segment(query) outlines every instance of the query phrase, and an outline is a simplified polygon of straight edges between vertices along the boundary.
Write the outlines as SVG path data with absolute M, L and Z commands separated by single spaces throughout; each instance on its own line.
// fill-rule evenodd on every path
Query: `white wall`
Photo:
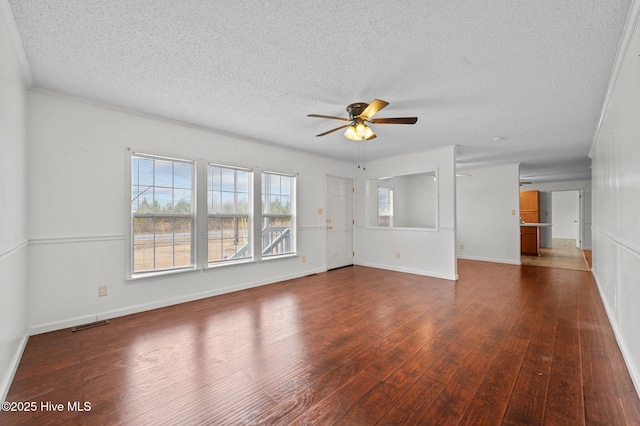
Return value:
M 322 271 L 326 268 L 325 216 L 317 214 L 320 208 L 326 211 L 326 174 L 353 176 L 357 169 L 352 164 L 265 145 L 204 130 L 41 91 L 32 91 L 28 93 L 29 163 L 29 219 L 31 233 L 28 322 L 36 333 L 45 331 L 250 287 Z M 142 152 L 198 158 L 236 165 L 258 166 L 277 171 L 298 172 L 298 257 L 231 266 L 125 284 L 125 230 L 130 187 L 125 182 L 127 163 L 126 146 Z M 98 286 L 108 286 L 108 297 L 98 297 Z
M 579 241 L 578 222 L 579 218 L 578 213 L 579 193 L 576 191 L 555 191 L 551 193 L 552 201 L 552 216 L 553 220 L 552 233 L 552 238 L 573 239 Z
M 393 157 L 381 160 L 368 161 L 366 167 L 356 178 L 356 264 L 456 280 L 455 243 L 455 146 L 444 148 L 410 155 Z M 426 230 L 365 227 L 365 208 L 367 196 L 367 179 L 431 171 L 438 169 L 438 217 L 439 227 L 435 230 Z
M 526 186 L 526 190 L 536 190 L 549 192 L 577 190 L 582 196 L 580 203 L 582 207 L 583 213 L 580 232 L 581 232 L 582 248 L 589 251 L 592 247 L 592 186 L 591 180 L 577 180 L 571 181 L 551 182 L 534 184 Z M 545 218 L 541 217 L 541 222 L 546 222 Z
M 464 173 L 472 176 L 458 176 L 456 185 L 457 201 L 457 237 L 456 252 L 457 258 L 514 264 L 520 264 L 519 187 L 519 164 L 509 164 L 501 166 L 465 170 Z
M 0 402 L 4 401 L 27 338 L 27 262 L 28 240 L 26 216 L 26 175 L 25 90 L 29 77 L 21 62 L 22 50 L 16 42 L 17 38 L 11 13 L 6 2 L 2 0 L 0 4 L 0 279 Z
M 408 192 L 413 195 L 408 212 L 407 223 L 415 227 L 434 227 L 436 223 L 437 213 L 435 203 L 437 195 L 437 181 L 429 174 L 421 174 L 417 175 L 412 175 L 407 177 Z
M 640 2 L 636 0 L 633 4 L 612 77 L 606 102 L 603 108 L 603 115 L 590 152 L 592 162 L 593 216 L 593 271 L 606 309 L 636 388 L 640 395 L 640 334 L 638 330 L 640 323 L 640 235 L 640 130 L 640 63 L 638 56 L 640 49 Z
M 540 223 L 553 223 L 552 197 L 551 192 L 543 191 L 539 191 L 540 213 Z M 540 246 L 546 248 L 552 248 L 552 227 L 545 226 L 540 228 Z

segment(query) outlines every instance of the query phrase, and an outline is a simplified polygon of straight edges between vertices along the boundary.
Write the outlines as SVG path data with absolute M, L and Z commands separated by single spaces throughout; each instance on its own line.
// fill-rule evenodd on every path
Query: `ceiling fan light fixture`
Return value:
M 355 131 L 357 135 L 361 138 L 365 136 L 366 132 L 366 130 L 369 127 L 365 125 L 362 119 L 356 119 L 355 122 Z
M 355 126 L 353 125 L 349 125 L 351 126 L 348 126 L 344 134 L 345 137 L 351 140 L 356 141 L 361 141 L 362 137 L 357 134 L 357 131 Z
M 364 139 L 367 140 L 374 138 L 376 136 L 374 132 L 372 131 L 370 127 L 366 126 L 365 127 Z
M 316 137 L 325 136 L 338 130 L 346 128 L 344 135 L 348 139 L 356 141 L 368 140 L 376 138 L 376 134 L 369 127 L 366 123 L 377 124 L 416 124 L 418 117 L 403 117 L 375 119 L 371 118 L 390 103 L 379 99 L 375 99 L 369 104 L 360 102 L 351 104 L 346 107 L 349 118 L 316 114 L 308 114 L 308 117 L 323 118 L 338 120 L 349 123 L 343 125 L 316 135 Z

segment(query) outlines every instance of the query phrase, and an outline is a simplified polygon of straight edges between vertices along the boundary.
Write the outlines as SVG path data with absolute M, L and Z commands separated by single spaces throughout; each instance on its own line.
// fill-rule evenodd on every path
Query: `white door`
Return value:
M 552 234 L 553 238 L 570 239 L 574 239 L 577 246 L 580 242 L 579 229 L 580 228 L 579 219 L 579 191 L 572 190 L 570 191 L 556 191 L 552 192 Z
M 327 175 L 327 269 L 332 269 L 353 264 L 354 257 L 353 244 L 354 214 L 354 197 L 353 190 L 354 186 L 353 179 Z

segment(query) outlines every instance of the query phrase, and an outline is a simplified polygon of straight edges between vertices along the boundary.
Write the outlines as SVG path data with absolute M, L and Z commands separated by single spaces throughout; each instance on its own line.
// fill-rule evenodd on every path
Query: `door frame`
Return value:
M 577 233 L 576 248 L 582 249 L 584 242 L 584 225 L 583 227 L 584 219 L 584 189 L 559 189 L 548 191 L 552 194 L 555 192 L 575 192 L 578 194 L 578 198 L 576 206 L 578 215 L 577 216 Z M 553 201 L 552 203 L 552 210 L 553 208 Z
M 351 181 L 352 187 L 353 188 L 351 200 L 352 204 L 352 238 L 353 260 L 352 265 L 356 265 L 356 228 L 355 224 L 356 208 L 356 201 L 355 192 L 356 180 L 354 176 L 344 175 L 332 173 L 326 173 L 325 178 L 325 221 L 324 225 L 325 229 L 325 269 L 329 271 L 329 261 L 330 257 L 329 250 L 329 226 L 328 222 L 329 218 L 329 200 L 331 196 L 330 187 L 329 189 L 328 181 L 330 177 L 345 179 Z

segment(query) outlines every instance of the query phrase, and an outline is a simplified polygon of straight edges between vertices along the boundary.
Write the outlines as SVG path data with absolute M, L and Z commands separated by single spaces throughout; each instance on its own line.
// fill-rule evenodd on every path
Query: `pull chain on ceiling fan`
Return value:
M 370 104 L 364 103 L 354 103 L 347 106 L 346 110 L 349 114 L 349 118 L 314 114 L 309 114 L 308 117 L 332 119 L 349 122 L 347 124 L 316 135 L 318 137 L 324 136 L 346 127 L 344 134 L 346 138 L 356 141 L 367 140 L 373 139 L 377 136 L 367 124 L 415 124 L 417 121 L 417 117 L 382 118 L 374 119 L 373 116 L 390 104 L 384 100 L 374 99 Z

